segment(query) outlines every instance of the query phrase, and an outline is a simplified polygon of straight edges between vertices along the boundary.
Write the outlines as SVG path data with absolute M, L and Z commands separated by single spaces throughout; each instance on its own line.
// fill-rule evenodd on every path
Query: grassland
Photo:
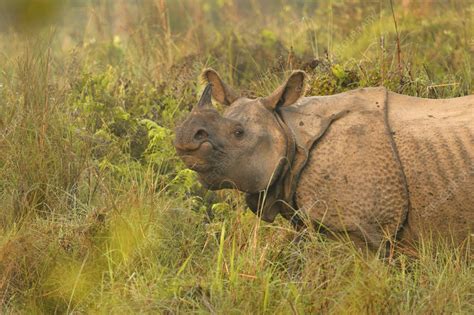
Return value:
M 363 255 L 347 243 L 329 241 L 309 232 L 304 241 L 295 241 L 297 234 L 284 219 L 269 225 L 258 220 L 246 207 L 238 192 L 229 191 L 214 193 L 204 191 L 176 157 L 171 143 L 174 128 L 195 102 L 202 87 L 198 77 L 203 68 L 211 66 L 219 70 L 228 82 L 250 95 L 266 95 L 291 69 L 303 69 L 309 74 L 308 95 L 327 95 L 359 87 L 383 85 L 399 93 L 435 98 L 453 97 L 474 93 L 474 5 L 470 1 L 395 2 L 393 12 L 389 1 L 272 1 L 268 0 L 128 1 L 0 1 L 0 6 L 11 15 L 0 24 L 0 311 L 7 314 L 76 313 L 124 314 L 129 313 L 240 313 L 421 314 L 474 314 L 474 268 L 467 250 L 426 240 L 415 250 L 394 255 L 388 259 Z

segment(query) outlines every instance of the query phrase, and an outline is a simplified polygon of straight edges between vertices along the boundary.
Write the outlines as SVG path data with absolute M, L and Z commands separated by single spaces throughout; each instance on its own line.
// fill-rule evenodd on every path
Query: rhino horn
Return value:
M 203 92 L 199 101 L 195 107 L 193 108 L 196 110 L 212 107 L 212 103 L 211 99 L 212 93 L 212 84 L 210 83 L 208 84 L 207 84 Z

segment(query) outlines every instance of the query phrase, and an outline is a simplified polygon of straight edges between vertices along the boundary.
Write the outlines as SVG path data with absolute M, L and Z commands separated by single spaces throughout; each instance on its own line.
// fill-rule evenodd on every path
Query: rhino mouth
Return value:
M 213 163 L 206 161 L 202 161 L 201 159 L 191 155 L 181 156 L 181 158 L 187 167 L 193 171 L 197 172 L 198 176 L 198 180 L 204 188 L 211 190 L 218 190 L 228 188 L 236 188 L 236 185 L 231 181 L 222 176 L 219 171 L 219 166 Z
M 198 145 L 192 148 L 182 148 L 176 147 L 176 150 L 180 158 L 188 168 L 198 173 L 198 180 L 206 189 L 217 190 L 227 188 L 235 188 L 234 184 L 223 176 L 222 175 L 222 167 L 226 167 L 226 163 L 222 163 L 226 158 L 226 154 L 222 147 L 207 139 Z
M 213 168 L 212 167 L 209 163 L 202 161 L 202 160 L 191 155 L 184 155 L 180 157 L 188 168 L 199 173 L 204 173 L 209 171 Z
M 212 170 L 212 163 L 210 163 L 212 153 L 213 155 L 214 148 L 213 144 L 209 141 L 204 141 L 196 148 L 192 150 L 177 150 L 179 156 L 188 168 L 199 173 L 204 173 L 208 172 Z

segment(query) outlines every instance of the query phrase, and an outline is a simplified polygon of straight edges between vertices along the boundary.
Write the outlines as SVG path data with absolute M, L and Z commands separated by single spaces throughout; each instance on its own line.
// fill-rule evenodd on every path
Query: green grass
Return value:
M 473 6 L 467 2 L 437 1 L 430 5 L 414 1 L 409 7 L 395 6 L 401 51 L 401 65 L 397 62 L 396 35 L 389 1 L 307 1 L 293 2 L 262 0 L 235 1 L 197 0 L 119 2 L 105 1 L 49 1 L 23 0 L 16 19 L 2 19 L 0 34 L 0 301 L 2 313 L 227 313 L 431 314 L 446 313 L 470 314 L 474 312 L 474 273 L 470 245 L 460 248 L 427 240 L 414 249 L 385 258 L 360 253 L 348 242 L 326 240 L 313 231 L 301 238 L 283 218 L 272 224 L 261 222 L 247 209 L 238 191 L 208 192 L 200 187 L 193 172 L 185 169 L 175 154 L 172 143 L 174 126 L 186 116 L 202 88 L 198 75 L 206 67 L 216 67 L 227 81 L 251 95 L 264 95 L 273 90 L 291 69 L 304 69 L 308 74 L 308 95 L 328 95 L 364 86 L 382 85 L 400 93 L 434 98 L 453 97 L 474 93 L 474 35 Z M 31 12 L 61 12 L 44 19 Z M 0 1 L 0 8 L 13 10 L 14 2 Z

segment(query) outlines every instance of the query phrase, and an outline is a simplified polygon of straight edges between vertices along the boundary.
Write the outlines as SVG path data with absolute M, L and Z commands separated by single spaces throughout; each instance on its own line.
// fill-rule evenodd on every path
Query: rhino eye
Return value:
M 234 132 L 234 136 L 237 138 L 242 138 L 244 134 L 244 130 L 240 128 L 236 129 Z
M 208 135 L 206 131 L 202 129 L 201 129 L 199 130 L 198 130 L 194 136 L 195 141 L 196 140 L 200 140 L 204 139 L 208 137 Z

